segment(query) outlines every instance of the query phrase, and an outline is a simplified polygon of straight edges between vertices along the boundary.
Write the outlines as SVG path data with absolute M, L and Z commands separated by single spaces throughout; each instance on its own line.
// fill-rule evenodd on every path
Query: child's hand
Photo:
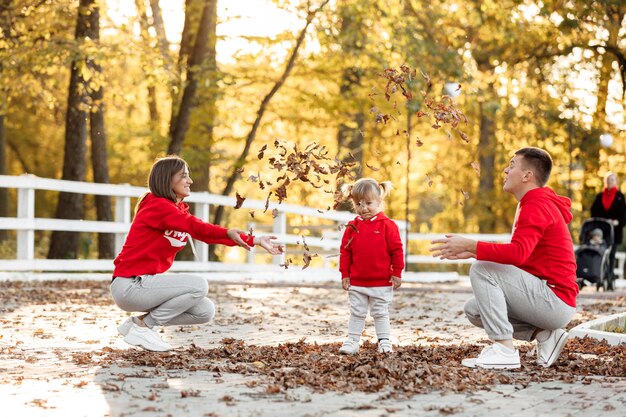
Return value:
M 342 286 L 344 290 L 349 290 L 350 286 L 350 278 L 342 278 Z
M 401 284 L 401 278 L 394 276 L 393 275 L 389 281 L 390 282 L 393 284 L 393 289 L 396 289 L 400 288 Z
M 228 229 L 226 233 L 227 237 L 234 241 L 238 246 L 240 246 L 249 251 L 251 249 L 249 245 L 241 238 L 241 234 L 246 234 L 246 232 L 238 229 Z
M 254 244 L 257 244 L 263 248 L 269 253 L 273 255 L 277 255 L 282 254 L 284 250 L 283 246 L 274 244 L 273 240 L 278 238 L 275 236 L 263 236 L 261 237 L 255 237 Z

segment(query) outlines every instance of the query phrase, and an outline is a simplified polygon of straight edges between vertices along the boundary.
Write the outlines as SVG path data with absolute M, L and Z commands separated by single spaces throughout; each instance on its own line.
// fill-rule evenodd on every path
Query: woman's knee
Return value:
M 194 297 L 199 298 L 206 297 L 208 293 L 208 281 L 202 277 L 190 275 L 185 277 L 190 288 L 191 288 L 191 292 Z

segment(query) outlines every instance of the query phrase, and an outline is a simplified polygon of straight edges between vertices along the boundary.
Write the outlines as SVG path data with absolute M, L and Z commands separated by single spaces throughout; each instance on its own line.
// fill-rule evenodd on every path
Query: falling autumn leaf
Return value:
M 479 164 L 477 162 L 473 162 L 470 164 L 471 166 L 480 178 L 480 176 L 481 172 Z
M 428 182 L 428 186 L 431 187 L 434 183 L 430 176 L 428 175 L 430 174 L 426 174 L 426 177 Z
M 237 209 L 241 208 L 246 198 L 241 196 L 237 191 L 236 194 L 236 203 L 234 207 L 236 209 Z
M 258 159 L 263 159 L 264 155 L 264 151 L 267 149 L 267 145 L 263 145 L 263 146 L 259 152 L 258 155 Z

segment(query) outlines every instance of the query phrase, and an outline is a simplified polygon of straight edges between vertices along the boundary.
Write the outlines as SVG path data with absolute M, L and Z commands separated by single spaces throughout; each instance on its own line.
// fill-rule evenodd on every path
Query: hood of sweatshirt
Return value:
M 144 207 L 148 204 L 150 204 L 154 202 L 158 202 L 158 200 L 164 200 L 173 204 L 177 206 L 181 212 L 185 213 L 189 213 L 189 205 L 182 201 L 178 203 L 174 203 L 170 200 L 166 198 L 156 196 L 149 191 L 141 200 L 138 206 L 138 211 Z
M 571 221 L 573 217 L 570 210 L 571 208 L 571 200 L 566 197 L 557 195 L 550 187 L 542 187 L 528 191 L 521 200 L 520 203 L 522 205 L 531 198 L 534 199 L 539 198 L 551 201 L 556 207 L 568 225 Z
M 360 222 L 369 223 L 379 221 L 383 221 L 381 220 L 387 219 L 386 215 L 381 211 L 370 219 L 368 220 L 363 219 L 361 216 L 356 216 L 355 221 Z

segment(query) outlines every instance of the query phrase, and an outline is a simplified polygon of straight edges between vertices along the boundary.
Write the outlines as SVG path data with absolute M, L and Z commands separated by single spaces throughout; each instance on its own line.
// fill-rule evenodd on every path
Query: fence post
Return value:
M 21 219 L 27 219 L 29 223 L 34 224 L 35 202 L 35 192 L 34 188 L 20 188 L 18 191 L 18 200 L 17 217 Z M 27 230 L 19 230 L 17 233 L 17 258 L 23 260 L 34 260 L 34 229 L 29 229 Z
M 287 231 L 287 217 L 284 211 L 279 210 L 278 215 L 274 218 L 273 227 L 273 235 L 277 236 L 280 239 L 284 239 Z M 276 265 L 284 264 L 286 259 L 286 252 L 278 256 L 273 256 L 273 264 Z
M 130 224 L 131 220 L 130 197 L 126 196 L 117 196 L 116 199 L 115 217 L 115 221 L 121 223 Z M 117 255 L 121 252 L 127 233 L 115 233 L 115 251 Z
M 201 262 L 208 262 L 209 258 L 209 245 L 203 242 L 194 239 L 195 248 L 196 248 L 197 257 L 196 261 Z M 195 203 L 194 214 L 197 217 L 206 222 L 209 222 L 210 210 L 210 203 Z

